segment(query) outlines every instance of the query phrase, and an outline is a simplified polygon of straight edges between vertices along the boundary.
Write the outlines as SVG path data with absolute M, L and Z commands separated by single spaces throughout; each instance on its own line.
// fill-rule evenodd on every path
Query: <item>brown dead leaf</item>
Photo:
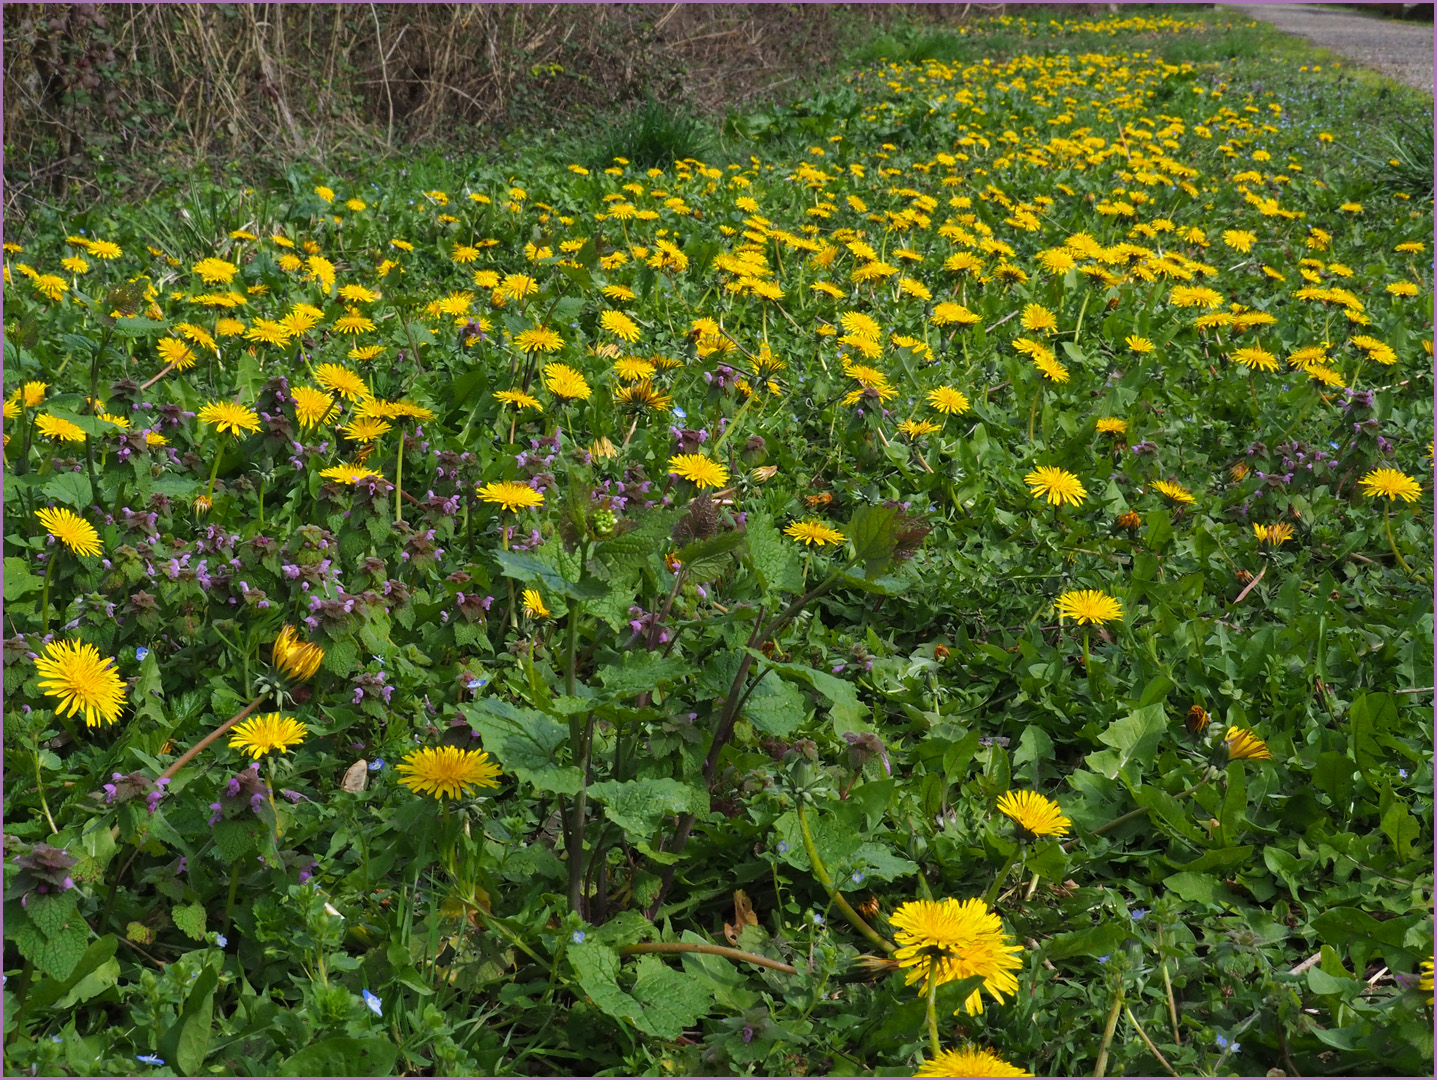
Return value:
M 725 936 L 731 945 L 737 946 L 739 936 L 745 926 L 758 926 L 759 922 L 752 903 L 743 890 L 736 890 L 734 894 L 735 918 L 735 924 L 725 922 L 724 929 Z
M 364 759 L 360 759 L 351 766 L 344 775 L 341 784 L 342 789 L 348 792 L 354 793 L 363 792 L 367 788 L 368 770 L 368 762 Z

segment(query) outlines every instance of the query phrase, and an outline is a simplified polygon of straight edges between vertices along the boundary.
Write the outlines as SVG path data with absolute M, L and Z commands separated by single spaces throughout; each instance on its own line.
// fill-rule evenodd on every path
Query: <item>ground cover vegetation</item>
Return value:
M 1429 1074 L 1432 1067 L 1432 201 L 1411 161 L 1382 148 L 1431 107 L 1212 14 L 1122 12 L 1056 24 L 1008 17 L 936 38 L 920 27 L 820 92 L 702 129 L 646 104 L 631 121 L 644 163 L 597 139 L 456 162 L 435 154 L 346 174 L 295 165 L 278 184 L 203 186 L 176 203 L 37 206 L 5 241 L 5 1060 L 9 1071 L 45 1074 L 647 1074 L 1036 1075 Z

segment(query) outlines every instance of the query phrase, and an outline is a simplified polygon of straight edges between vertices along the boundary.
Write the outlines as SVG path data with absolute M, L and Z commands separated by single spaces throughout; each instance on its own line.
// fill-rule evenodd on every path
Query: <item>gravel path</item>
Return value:
M 1359 13 L 1327 4 L 1278 4 L 1228 5 L 1231 10 L 1258 21 L 1266 22 L 1283 31 L 1302 37 L 1353 62 L 1380 72 L 1402 83 L 1432 94 L 1434 87 L 1434 28 L 1432 24 L 1412 24 Z

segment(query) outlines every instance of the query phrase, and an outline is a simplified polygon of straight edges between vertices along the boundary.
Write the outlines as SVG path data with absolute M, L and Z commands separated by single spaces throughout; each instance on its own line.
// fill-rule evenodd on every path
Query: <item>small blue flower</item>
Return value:
M 1240 1051 L 1240 1043 L 1235 1041 L 1229 1045 L 1229 1040 L 1221 1034 L 1215 1035 L 1215 1042 L 1218 1048 L 1234 1053 Z
M 216 947 L 224 948 L 228 945 L 228 940 L 223 934 L 216 934 L 215 941 Z
M 1408 771 L 1404 768 L 1399 768 L 1398 771 L 1400 778 L 1404 780 L 1408 778 Z
M 371 762 L 368 766 L 369 771 L 378 771 L 385 767 L 384 759 L 378 758 Z
M 672 409 L 672 414 L 679 419 L 686 419 L 686 411 L 677 406 Z
M 851 875 L 851 879 L 854 885 L 860 885 L 865 879 L 865 875 L 861 872 L 856 871 Z
M 487 684 L 487 680 L 481 680 L 471 676 L 466 683 L 466 688 L 472 691 L 480 689 Z
M 63 1042 L 62 1036 L 58 1035 L 51 1035 L 51 1041 L 56 1043 Z
M 820 926 L 824 924 L 823 916 L 817 912 L 812 912 L 811 917 L 814 924 Z
M 135 651 L 135 656 L 137 661 L 142 662 L 146 659 L 150 652 L 149 648 L 143 647 L 137 647 Z
M 575 944 L 579 944 L 584 941 L 586 936 L 584 930 L 575 930 L 572 935 L 572 940 Z
M 1147 908 L 1136 908 L 1131 913 L 1131 917 L 1134 922 L 1139 922 L 1146 918 L 1149 912 Z
M 777 852 L 781 854 L 786 852 L 788 849 L 788 845 L 786 841 L 779 841 L 776 848 Z
M 158 1056 L 153 1054 L 137 1055 L 136 1060 L 142 1063 L 154 1066 L 160 1066 L 165 1064 L 164 1060 Z
M 372 1012 L 378 1016 L 382 1016 L 382 1002 L 380 998 L 372 993 L 367 989 L 362 989 L 362 996 L 365 1003 Z
M 1097 958 L 1098 964 L 1105 964 L 1110 960 L 1110 956 L 1106 954 Z

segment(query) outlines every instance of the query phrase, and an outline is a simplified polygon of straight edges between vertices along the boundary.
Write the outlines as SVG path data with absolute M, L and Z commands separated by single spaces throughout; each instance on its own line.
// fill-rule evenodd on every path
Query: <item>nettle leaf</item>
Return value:
M 701 584 L 720 576 L 732 563 L 732 556 L 739 553 L 746 543 L 745 534 L 736 530 L 718 534 L 708 539 L 687 545 L 677 551 L 676 557 L 683 566 L 687 580 Z
M 651 556 L 666 551 L 671 547 L 670 536 L 678 515 L 676 511 L 666 510 L 648 512 L 637 527 L 627 532 L 618 534 L 596 546 L 595 556 L 599 561 L 615 570 L 626 569 L 640 569 L 647 564 Z
M 27 897 L 25 910 L 31 922 L 47 936 L 53 937 L 61 933 L 72 923 L 83 927 L 84 923 L 76 914 L 76 896 L 73 889 L 58 893 L 42 894 L 34 892 Z
M 751 515 L 746 524 L 748 550 L 754 571 L 763 589 L 798 593 L 803 587 L 801 566 L 798 554 L 793 544 L 786 543 L 774 523 L 772 516 L 766 513 Z
M 811 711 L 806 698 L 789 683 L 778 679 L 764 679 L 755 688 L 743 705 L 742 716 L 756 729 L 764 734 L 785 737 L 795 731 L 806 719 Z
M 771 661 L 755 649 L 745 649 L 769 669 L 790 681 L 801 682 L 811 687 L 828 700 L 835 729 L 839 734 L 849 731 L 856 731 L 867 716 L 867 712 L 859 702 L 856 691 L 852 684 L 827 672 L 799 665 Z
M 83 473 L 62 473 L 50 479 L 41 489 L 43 494 L 56 501 L 83 511 L 93 503 L 93 492 L 88 478 Z
M 609 693 L 616 697 L 628 697 L 656 689 L 686 675 L 689 669 L 689 663 L 682 657 L 648 652 L 632 652 L 624 654 L 620 665 L 608 665 L 599 669 L 597 677 Z
M 664 819 L 682 813 L 704 814 L 708 809 L 708 794 L 702 790 L 668 778 L 657 778 L 632 781 L 606 781 L 589 785 L 588 790 L 590 797 L 604 806 L 607 816 L 637 840 L 650 838 Z
M 186 905 L 178 905 L 171 909 L 171 917 L 176 927 L 193 940 L 199 941 L 204 940 L 206 928 L 207 916 L 204 906 L 196 902 Z
M 862 564 L 865 578 L 878 578 L 893 562 L 900 509 L 896 507 L 880 506 L 862 506 L 854 513 L 847 526 L 848 535 L 853 545 L 856 558 Z
M 616 949 L 593 942 L 585 942 L 571 947 L 567 953 L 578 977 L 579 985 L 597 1007 L 614 1019 L 631 1024 L 646 1034 L 663 1039 L 675 1039 L 712 1009 L 714 1000 L 702 981 L 690 974 L 670 968 L 657 956 L 642 956 L 636 966 L 637 975 L 631 995 L 619 988 L 620 956 Z
M 30 573 L 28 559 L 10 556 L 3 559 L 3 599 L 7 602 L 16 601 L 26 596 L 41 590 L 43 579 Z
M 460 710 L 473 728 L 480 734 L 485 749 L 495 760 L 500 769 L 530 784 L 540 791 L 569 795 L 576 793 L 583 784 L 582 772 L 575 766 L 559 764 L 558 759 L 569 738 L 569 727 L 543 712 L 514 706 L 497 698 L 483 698 L 478 701 L 461 705 Z

